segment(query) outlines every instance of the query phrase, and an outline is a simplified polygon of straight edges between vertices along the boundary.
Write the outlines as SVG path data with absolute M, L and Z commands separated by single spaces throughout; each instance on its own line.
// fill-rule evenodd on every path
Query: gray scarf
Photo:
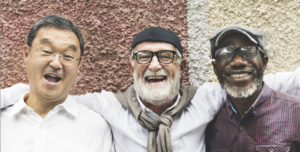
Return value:
M 115 95 L 119 102 L 131 112 L 137 120 L 142 127 L 148 130 L 148 135 L 147 152 L 173 152 L 172 145 L 170 130 L 170 126 L 172 125 L 173 117 L 181 112 L 188 104 L 193 97 L 196 92 L 198 88 L 191 86 L 181 86 L 179 92 L 181 96 L 180 100 L 175 108 L 167 112 L 165 116 L 160 116 L 158 119 L 154 118 L 143 111 L 140 107 L 136 97 L 136 93 L 133 86 L 130 86 L 124 93 L 116 94 Z M 156 135 L 158 131 L 158 141 L 156 141 Z

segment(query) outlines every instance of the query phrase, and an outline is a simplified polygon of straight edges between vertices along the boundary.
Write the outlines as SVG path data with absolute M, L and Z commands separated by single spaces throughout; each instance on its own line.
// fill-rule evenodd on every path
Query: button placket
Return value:
M 43 121 L 40 125 L 40 129 L 43 129 L 44 128 L 44 124 Z
M 243 126 L 239 126 L 239 129 L 242 130 L 245 128 Z

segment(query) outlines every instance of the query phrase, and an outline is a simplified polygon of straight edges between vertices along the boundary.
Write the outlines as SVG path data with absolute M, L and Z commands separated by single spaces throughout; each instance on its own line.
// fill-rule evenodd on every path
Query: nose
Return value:
M 53 58 L 51 60 L 49 65 L 53 68 L 56 69 L 61 69 L 62 67 L 61 60 L 60 59 L 61 57 L 60 56 L 56 54 L 57 55 L 53 56 Z
M 232 67 L 235 66 L 239 67 L 240 66 L 245 66 L 249 63 L 241 57 L 240 54 L 236 54 L 235 56 L 231 61 L 229 65 Z
M 162 69 L 162 67 L 156 55 L 154 55 L 151 62 L 150 63 L 149 67 L 147 68 L 155 72 L 161 69 Z

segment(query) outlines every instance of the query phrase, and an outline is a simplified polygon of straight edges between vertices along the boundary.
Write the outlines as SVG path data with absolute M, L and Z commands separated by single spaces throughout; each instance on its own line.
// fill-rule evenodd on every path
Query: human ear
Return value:
M 181 61 L 180 66 L 180 71 L 181 69 L 180 73 L 182 77 L 182 75 L 184 70 L 185 70 L 187 62 L 186 58 L 183 58 Z
M 265 56 L 262 58 L 263 66 L 264 71 L 265 70 L 267 66 L 268 62 L 268 58 L 269 57 Z
M 212 63 L 214 71 L 214 72 L 217 76 L 216 65 L 216 61 L 212 61 L 211 63 Z
M 133 74 L 134 70 L 134 68 L 131 63 L 131 61 L 128 61 L 128 66 L 130 69 L 130 73 Z
M 29 47 L 28 45 L 24 45 L 22 49 L 23 51 L 25 63 L 27 61 L 29 54 L 29 50 L 30 52 Z

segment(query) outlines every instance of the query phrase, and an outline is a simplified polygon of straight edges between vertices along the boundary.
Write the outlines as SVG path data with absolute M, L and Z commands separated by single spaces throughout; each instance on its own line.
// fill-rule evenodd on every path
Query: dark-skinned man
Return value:
M 131 152 L 135 151 L 140 152 L 194 152 L 205 151 L 204 136 L 205 129 L 207 125 L 213 118 L 225 101 L 226 97 L 225 91 L 216 83 L 206 83 L 198 88 L 187 86 L 181 86 L 180 81 L 183 71 L 186 65 L 186 60 L 183 56 L 181 43 L 177 35 L 173 32 L 160 27 L 150 27 L 137 34 L 132 43 L 130 51 L 129 67 L 134 79 L 134 84 L 128 88 L 126 92 L 119 94 L 103 91 L 100 93 L 89 93 L 76 98 L 77 101 L 85 105 L 103 116 L 111 127 L 113 135 L 116 151 L 121 152 Z M 16 101 L 15 97 L 27 90 L 28 86 L 20 83 L 9 88 L 1 90 L 1 106 L 3 107 L 12 104 Z M 274 88 L 288 92 L 294 90 L 293 87 L 283 83 L 285 79 L 279 79 L 278 74 L 265 76 Z M 300 70 L 295 72 L 286 74 L 293 78 L 300 74 Z M 293 93 L 300 95 L 300 89 Z
M 300 152 L 300 98 L 268 88 L 268 85 L 263 80 L 263 73 L 267 66 L 268 60 L 266 48 L 266 37 L 264 31 L 237 25 L 233 25 L 228 27 L 217 30 L 210 36 L 212 58 L 216 60 L 212 62 L 215 74 L 216 74 L 222 87 L 226 90 L 227 95 L 227 99 L 220 111 L 214 119 L 208 126 L 206 132 L 206 139 L 207 151 L 231 151 L 235 152 L 260 151 L 285 151 Z

